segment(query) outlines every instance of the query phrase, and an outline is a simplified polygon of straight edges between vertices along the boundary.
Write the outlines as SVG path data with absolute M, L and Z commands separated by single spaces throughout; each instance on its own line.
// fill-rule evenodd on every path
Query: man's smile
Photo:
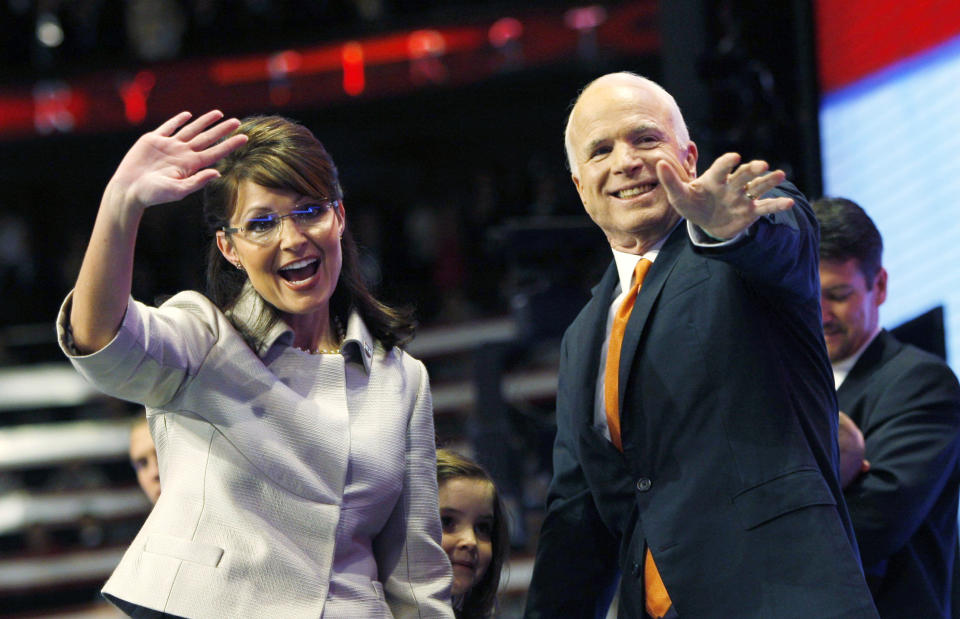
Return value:
M 632 186 L 610 192 L 613 197 L 620 199 L 631 199 L 650 192 L 654 190 L 659 184 L 655 182 L 651 182 Z

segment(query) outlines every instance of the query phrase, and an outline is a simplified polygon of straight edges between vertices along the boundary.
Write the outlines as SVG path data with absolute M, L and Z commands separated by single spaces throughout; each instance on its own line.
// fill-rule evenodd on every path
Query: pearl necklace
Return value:
M 333 320 L 334 324 L 334 328 L 337 334 L 338 340 L 338 347 L 333 349 L 319 349 L 311 350 L 300 348 L 299 349 L 312 355 L 327 354 L 340 354 L 342 343 L 345 337 L 345 331 L 339 317 L 334 316 Z
M 312 355 L 331 354 L 341 354 L 341 348 L 329 349 L 318 349 L 320 348 L 310 351 L 305 351 Z

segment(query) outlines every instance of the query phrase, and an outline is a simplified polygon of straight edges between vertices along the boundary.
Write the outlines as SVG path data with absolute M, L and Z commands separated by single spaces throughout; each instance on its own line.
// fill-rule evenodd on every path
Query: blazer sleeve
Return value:
M 109 395 L 155 408 L 163 408 L 196 373 L 218 339 L 216 313 L 211 304 L 193 303 L 192 293 L 179 293 L 162 309 L 152 308 L 130 298 L 122 323 L 112 341 L 99 351 L 82 356 L 74 349 L 69 324 L 69 315 L 72 298 L 72 291 L 64 301 L 57 319 L 58 340 L 62 349 L 78 372 L 92 384 Z M 177 301 L 189 309 L 178 308 Z
M 804 195 L 790 183 L 786 182 L 766 194 L 763 198 L 788 197 L 794 200 L 794 207 L 789 210 L 761 217 L 747 231 L 740 240 L 734 243 L 712 246 L 697 245 L 690 241 L 694 251 L 732 265 L 747 281 L 783 296 L 792 301 L 819 301 L 818 249 L 819 241 L 819 227 L 812 209 Z
M 452 570 L 449 560 L 440 543 L 441 533 L 437 493 L 435 439 L 431 393 L 427 371 L 421 362 L 402 353 L 406 359 L 405 365 L 419 376 L 417 393 L 407 431 L 404 485 L 400 497 L 386 524 L 373 542 L 373 548 L 378 564 L 388 603 L 394 616 L 400 618 L 454 617 L 450 601 L 450 587 L 452 583 Z
M 960 455 L 960 388 L 951 370 L 937 360 L 927 360 L 907 368 L 897 367 L 895 375 L 875 377 L 875 384 L 882 386 L 876 400 L 870 403 L 869 419 L 865 424 L 866 457 L 871 464 L 871 469 L 845 490 L 845 497 L 855 530 L 865 568 L 888 559 L 915 534 L 948 483 L 956 477 Z
M 559 375 L 557 429 L 553 455 L 553 476 L 548 493 L 546 514 L 540 530 L 534 569 L 526 601 L 525 618 L 592 617 L 608 604 L 617 575 L 617 539 L 602 522 L 578 459 L 572 417 L 559 401 L 563 397 L 565 377 L 568 373 L 566 337 L 561 350 L 561 370 Z

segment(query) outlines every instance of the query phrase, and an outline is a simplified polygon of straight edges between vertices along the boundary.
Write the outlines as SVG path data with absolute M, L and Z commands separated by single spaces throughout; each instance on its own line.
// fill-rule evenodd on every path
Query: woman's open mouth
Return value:
M 295 284 L 304 282 L 308 280 L 316 274 L 319 268 L 319 261 L 316 257 L 297 261 L 279 269 L 279 275 L 287 281 Z

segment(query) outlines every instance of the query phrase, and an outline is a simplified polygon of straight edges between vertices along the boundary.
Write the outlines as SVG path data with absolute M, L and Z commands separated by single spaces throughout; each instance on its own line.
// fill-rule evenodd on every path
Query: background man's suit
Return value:
M 955 376 L 940 358 L 900 342 L 884 330 L 866 348 L 838 390 L 839 406 L 860 428 L 866 440 L 866 457 L 872 469 L 848 486 L 844 492 L 858 540 L 865 572 L 882 618 L 948 617 L 951 565 L 956 571 L 958 490 L 960 483 L 960 387 Z
M 607 314 L 619 279 L 613 264 L 594 291 L 594 296 L 567 331 L 562 345 L 553 477 L 527 607 L 527 617 L 591 617 L 618 569 L 622 572 L 620 617 L 643 617 L 643 552 L 648 543 L 679 617 L 876 617 L 857 559 L 853 534 L 837 480 L 836 398 L 821 332 L 815 220 L 803 196 L 787 185 L 771 193 L 795 198 L 794 209 L 759 219 L 739 243 L 709 250 L 693 246 L 684 221 L 671 232 L 643 284 L 627 328 L 620 365 L 622 454 L 593 426 L 595 390 Z

